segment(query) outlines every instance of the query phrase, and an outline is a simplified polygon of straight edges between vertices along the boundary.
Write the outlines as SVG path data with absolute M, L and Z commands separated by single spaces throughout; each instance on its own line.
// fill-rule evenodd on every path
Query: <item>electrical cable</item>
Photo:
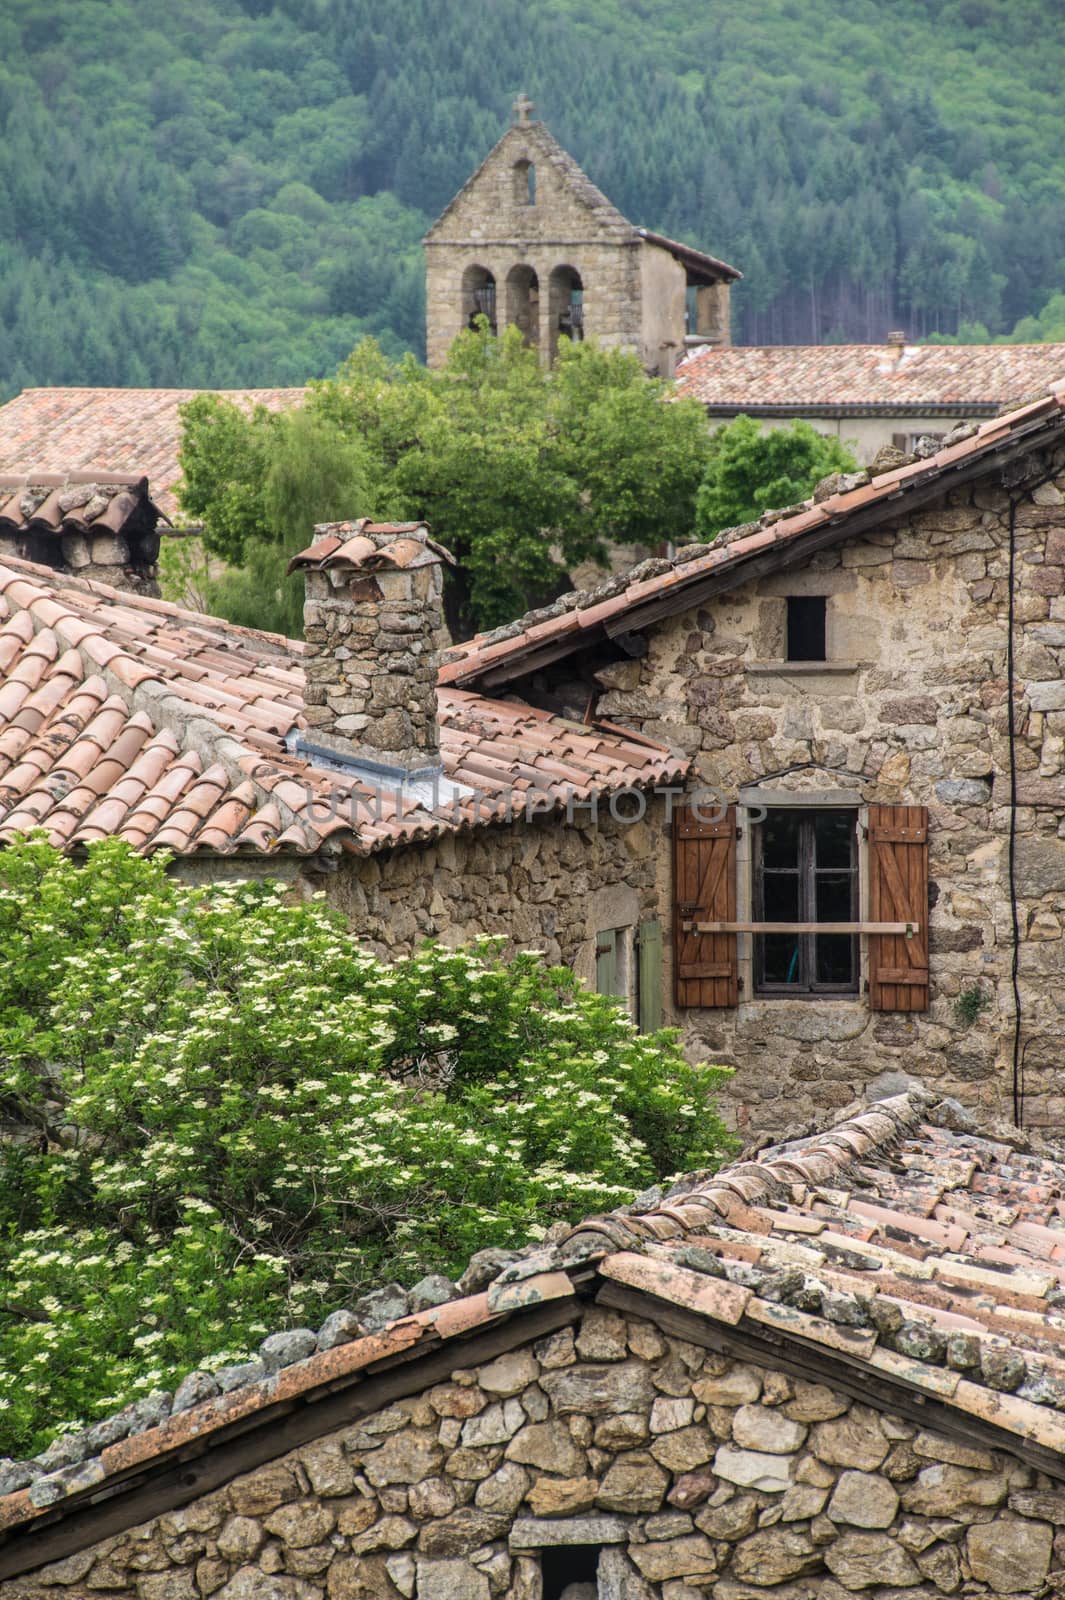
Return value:
M 1009 495 L 1008 585 L 1006 673 L 1010 806 L 1008 845 L 1008 882 L 1012 933 L 1011 982 L 1013 998 L 1012 1093 L 1013 1122 L 1017 1128 L 1022 1126 L 1024 1092 L 1022 1035 L 1023 1025 L 1023 1010 L 1019 976 L 1020 950 L 1020 919 L 1016 883 L 1017 806 L 1018 790 L 1016 748 L 1015 662 L 1014 630 L 1015 626 L 1016 516 L 1017 503 L 1055 475 L 1048 471 L 1034 482 L 1027 484 L 1019 496 Z
M 1012 1061 L 1012 1104 L 1014 1126 L 1021 1127 L 1023 1096 L 1021 1061 L 1022 1002 L 1019 983 L 1020 925 L 1016 885 L 1017 796 L 1016 717 L 1014 698 L 1015 672 L 1014 630 L 1015 620 L 1016 513 L 1017 499 L 1011 495 L 1009 506 L 1007 649 L 1006 667 L 1007 687 L 1007 715 L 1010 803 L 1008 851 L 1008 879 L 1012 929 L 1011 977 L 1014 1017 Z

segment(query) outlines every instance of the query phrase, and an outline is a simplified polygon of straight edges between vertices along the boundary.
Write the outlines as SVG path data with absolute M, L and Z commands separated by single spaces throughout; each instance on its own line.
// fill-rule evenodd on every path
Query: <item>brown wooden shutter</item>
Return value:
M 892 445 L 904 453 L 908 453 L 908 435 L 902 431 L 902 433 L 892 433 Z
M 738 942 L 736 933 L 703 935 L 683 931 L 684 923 L 736 920 L 736 807 L 730 805 L 719 820 L 703 821 L 690 806 L 676 809 L 673 821 L 674 894 L 674 960 L 675 1000 L 678 1007 L 729 1007 L 738 1004 Z
M 928 876 L 928 820 L 925 806 L 870 805 L 868 818 L 870 921 L 913 921 L 918 931 L 913 935 L 869 935 L 869 1002 L 872 1010 L 915 1012 L 929 1009 Z

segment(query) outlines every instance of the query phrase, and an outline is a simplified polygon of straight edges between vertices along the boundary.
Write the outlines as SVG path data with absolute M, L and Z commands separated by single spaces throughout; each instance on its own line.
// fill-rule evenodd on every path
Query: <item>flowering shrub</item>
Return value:
M 722 1072 L 685 1063 L 673 1032 L 641 1037 L 614 1000 L 584 992 L 570 973 L 526 952 L 504 963 L 491 940 L 463 952 L 431 945 L 391 967 L 365 952 L 321 901 L 292 905 L 276 882 L 185 886 L 113 841 L 96 846 L 81 866 L 34 839 L 0 854 L 0 1451 L 38 1449 L 59 1421 L 86 1423 L 196 1367 L 242 1359 L 269 1330 L 314 1320 L 380 1282 L 439 1270 L 455 1274 L 477 1248 L 526 1244 L 553 1222 L 612 1207 L 670 1173 L 715 1165 L 729 1144 L 712 1099 Z

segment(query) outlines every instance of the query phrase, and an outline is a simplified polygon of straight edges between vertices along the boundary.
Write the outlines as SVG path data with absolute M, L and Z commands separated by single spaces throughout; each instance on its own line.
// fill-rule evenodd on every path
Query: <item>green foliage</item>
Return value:
M 632 220 L 699 243 L 745 270 L 735 292 L 736 338 L 767 343 L 879 338 L 894 325 L 917 337 L 979 321 L 998 334 L 1061 293 L 1065 237 L 1065 156 L 1058 133 L 1064 41 L 1043 0 L 893 0 L 765 0 L 754 14 L 716 0 L 550 0 L 416 0 L 383 9 L 375 0 L 6 0 L 0 24 L 0 367 L 8 393 L 30 384 L 279 385 L 330 372 L 365 332 L 392 352 L 422 348 L 423 274 L 419 237 L 507 126 L 514 89 L 524 84 L 557 135 Z
M 983 323 L 962 323 L 954 336 L 932 335 L 926 342 L 932 344 L 977 344 L 992 343 L 1002 345 L 1065 342 L 1065 293 L 1054 294 L 1037 315 L 1021 318 L 1011 331 L 993 338 Z
M 205 548 L 231 565 L 218 576 L 203 576 L 196 591 L 208 609 L 241 624 L 297 637 L 302 631 L 302 586 L 285 575 L 288 556 L 311 540 L 315 523 L 363 514 L 378 496 L 372 488 L 370 455 L 357 434 L 343 432 L 332 419 L 313 407 L 273 412 L 260 405 L 250 414 L 230 400 L 203 393 L 181 407 L 184 424 L 181 452 L 183 507 L 203 524 Z
M 456 339 L 443 370 L 429 372 L 409 356 L 391 362 L 373 341 L 364 341 L 332 380 L 315 383 L 306 406 L 297 413 L 244 412 L 231 402 L 203 395 L 183 407 L 183 505 L 203 522 L 209 549 L 244 568 L 211 588 L 211 603 L 232 619 L 277 628 L 299 616 L 299 584 L 284 586 L 282 557 L 308 542 L 314 522 L 365 515 L 424 519 L 460 562 L 448 585 L 449 620 L 458 634 L 506 620 L 558 593 L 568 567 L 590 559 L 604 561 L 608 543 L 654 545 L 692 527 L 696 491 L 710 450 L 703 409 L 693 400 L 662 405 L 668 386 L 645 376 L 636 356 L 565 341 L 555 368 L 546 372 L 513 327 L 497 339 L 483 326 Z
M 641 1037 L 612 999 L 584 992 L 566 969 L 548 969 L 536 953 L 503 962 L 491 940 L 465 952 L 430 946 L 390 967 L 362 950 L 321 903 L 287 904 L 281 884 L 230 883 L 188 888 L 114 841 L 93 848 L 82 866 L 31 840 L 0 855 L 0 1113 L 10 1133 L 0 1150 L 0 1452 L 38 1449 L 60 1420 L 91 1420 L 206 1362 L 214 1367 L 250 1354 L 268 1330 L 313 1321 L 384 1279 L 412 1280 L 428 1269 L 456 1273 L 475 1249 L 535 1240 L 551 1222 L 614 1206 L 666 1174 L 716 1164 L 729 1142 L 713 1106 L 721 1072 L 684 1062 L 673 1031 Z
M 962 989 L 955 1001 L 953 1009 L 957 1020 L 963 1027 L 969 1027 L 976 1023 L 984 1012 L 993 1005 L 993 997 L 976 982 Z
M 785 427 L 774 427 L 764 432 L 756 419 L 742 415 L 715 431 L 711 440 L 711 456 L 697 498 L 696 526 L 699 537 L 708 538 L 727 528 L 757 519 L 765 510 L 791 505 L 808 497 L 820 479 L 834 472 L 855 471 L 856 461 L 836 437 L 822 434 L 800 419 Z

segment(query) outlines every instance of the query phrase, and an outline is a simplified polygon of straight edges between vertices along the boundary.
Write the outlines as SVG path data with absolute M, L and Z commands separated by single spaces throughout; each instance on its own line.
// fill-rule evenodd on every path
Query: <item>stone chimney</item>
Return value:
M 307 731 L 301 746 L 412 778 L 429 777 L 440 770 L 436 683 L 440 647 L 446 642 L 442 616 L 443 562 L 454 564 L 452 555 L 429 537 L 426 524 L 379 524 L 366 520 L 316 525 L 314 543 L 291 560 L 288 571 L 301 570 L 306 580 L 304 615 Z
M 893 330 L 888 332 L 886 342 L 887 369 L 890 370 L 898 366 L 902 361 L 907 345 L 907 336 L 904 330 Z
M 0 476 L 0 560 L 9 555 L 142 594 L 159 596 L 156 565 L 160 543 L 157 527 L 161 514 L 150 498 L 147 477 L 102 471 L 65 474 L 30 473 Z

